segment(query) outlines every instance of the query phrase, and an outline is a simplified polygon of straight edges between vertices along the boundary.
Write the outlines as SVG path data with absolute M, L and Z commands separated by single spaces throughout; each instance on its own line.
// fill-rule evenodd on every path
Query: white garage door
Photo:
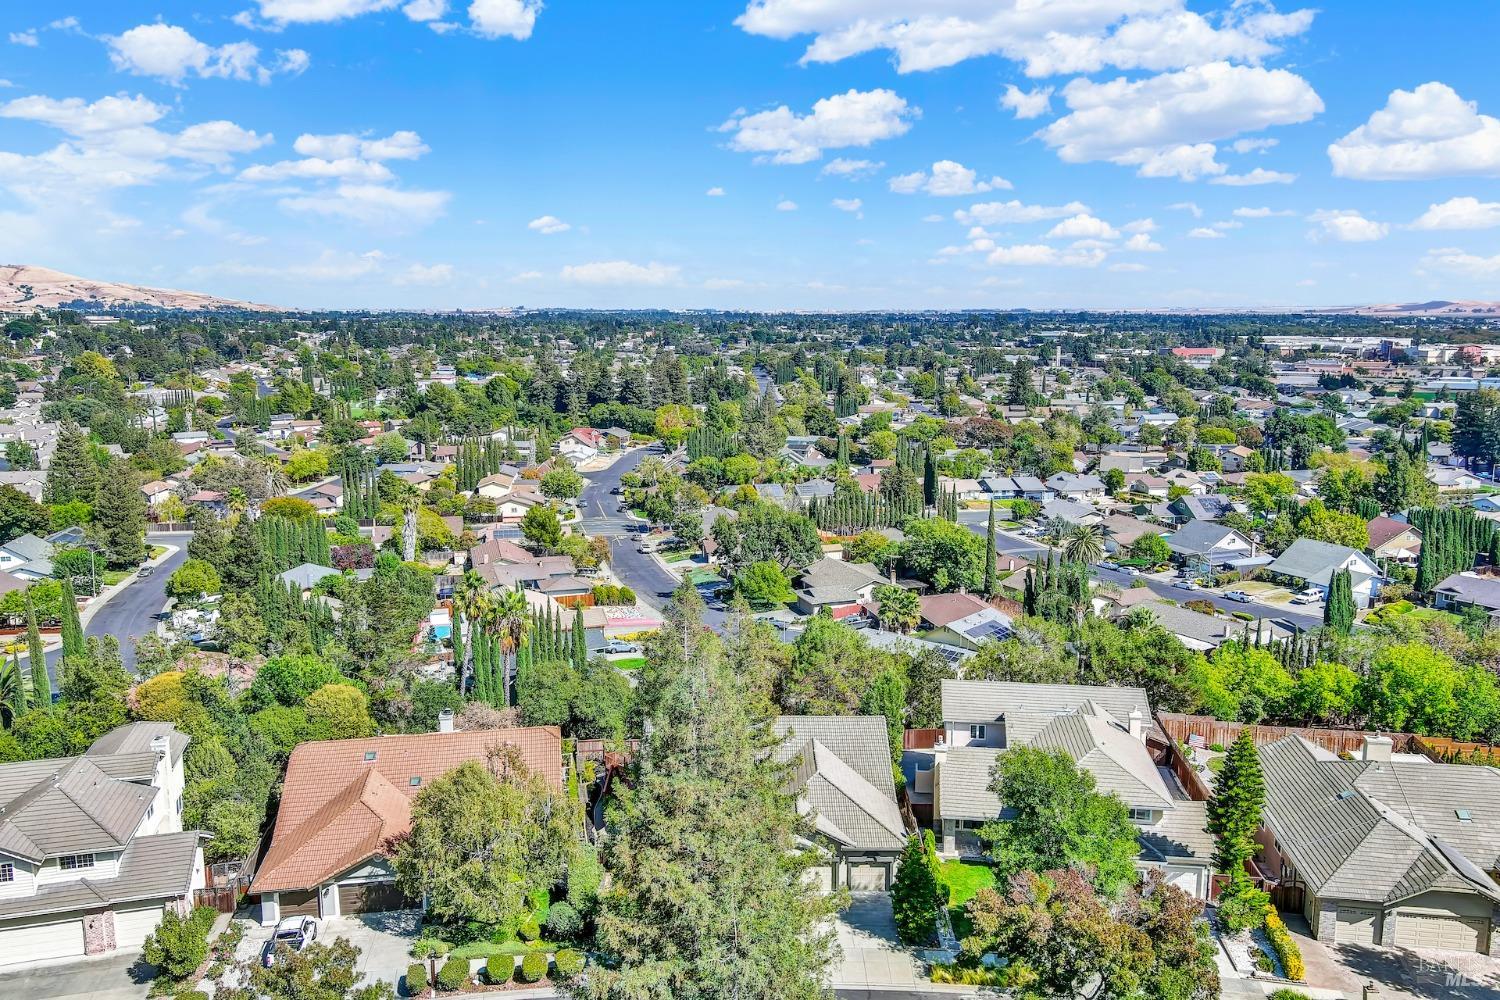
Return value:
M 1370 945 L 1375 943 L 1376 924 L 1378 915 L 1376 910 L 1346 907 L 1341 907 L 1337 910 L 1335 942 L 1339 944 L 1357 944 Z
M 141 948 L 145 940 L 157 927 L 163 916 L 163 907 L 159 902 L 142 906 L 123 907 L 115 910 L 115 928 L 116 948 L 122 950 L 133 950 Z
M 832 891 L 833 879 L 833 869 L 828 865 L 820 864 L 808 869 L 803 872 L 803 878 L 807 884 L 814 887 L 820 892 L 828 893 Z
M 84 956 L 84 932 L 81 918 L 59 922 L 37 923 L 0 929 L 0 965 Z
M 1193 868 L 1166 866 L 1163 873 L 1166 882 L 1177 887 L 1189 895 L 1195 897 L 1199 896 L 1199 870 Z
M 1396 916 L 1395 942 L 1399 947 L 1473 952 L 1486 950 L 1487 921 L 1482 918 L 1469 918 L 1399 912 Z
M 887 880 L 887 867 L 879 865 L 850 865 L 849 870 L 849 889 L 856 891 L 886 891 L 889 887 Z

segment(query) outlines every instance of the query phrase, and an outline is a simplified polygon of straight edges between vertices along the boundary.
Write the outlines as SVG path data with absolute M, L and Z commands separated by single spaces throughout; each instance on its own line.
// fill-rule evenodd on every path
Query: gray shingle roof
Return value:
M 857 592 L 866 587 L 887 582 L 887 578 L 870 563 L 851 563 L 823 557 L 805 570 L 800 580 L 798 589 L 813 603 L 832 603 L 852 601 L 858 597 Z
M 110 777 L 86 756 L 58 761 L 30 762 L 46 764 L 44 768 L 27 768 L 30 786 L 0 801 L 0 851 L 35 862 L 58 855 L 116 849 L 125 846 L 159 792 L 155 787 Z
M 936 800 L 935 813 L 946 819 L 992 820 L 999 816 L 1001 807 L 999 797 L 989 790 L 996 759 L 1002 751 L 995 748 L 971 747 L 956 747 L 948 750 L 938 772 L 938 790 Z
M 1366 577 L 1378 571 L 1366 557 L 1352 548 L 1307 538 L 1299 538 L 1288 547 L 1268 568 L 1271 572 L 1302 579 L 1312 583 L 1326 586 L 1330 581 L 1333 571 L 1351 557 L 1356 557 L 1368 568 L 1362 571 Z
M 322 579 L 329 576 L 340 575 L 338 570 L 312 563 L 303 563 L 279 574 L 279 579 L 285 583 L 294 583 L 303 590 L 311 589 Z
M 1418 813 L 1403 816 L 1389 798 L 1424 780 L 1438 796 L 1443 783 L 1432 780 L 1432 765 L 1406 765 L 1339 760 L 1296 737 L 1286 737 L 1260 749 L 1266 784 L 1265 819 L 1309 886 L 1322 897 L 1392 903 L 1433 888 L 1477 892 L 1500 902 L 1500 889 L 1474 862 L 1489 863 L 1492 859 L 1471 859 L 1413 820 Z M 1417 766 L 1422 772 L 1396 787 L 1369 772 L 1374 768 L 1386 772 Z
M 1435 592 L 1464 603 L 1491 609 L 1500 609 L 1500 577 L 1487 577 L 1465 572 L 1451 574 L 1437 585 Z
M 1233 529 L 1212 521 L 1202 520 L 1192 520 L 1172 534 L 1168 540 L 1169 546 L 1173 552 L 1186 555 L 1201 555 L 1225 547 L 1225 539 L 1240 534 Z M 1239 539 L 1248 548 L 1250 542 L 1239 535 Z
M 1011 714 L 1053 716 L 1069 713 L 1092 701 L 1121 723 L 1127 721 L 1131 710 L 1137 708 L 1149 718 L 1151 711 L 1148 694 L 1140 687 L 1045 684 L 1014 682 L 944 680 L 941 685 L 943 719 L 950 721 L 992 721 Z
M 799 795 L 799 807 L 815 814 L 818 830 L 848 848 L 876 851 L 898 851 L 905 844 L 906 832 L 895 796 L 886 720 L 879 716 L 832 717 L 828 716 L 783 716 L 775 719 L 774 730 L 784 740 L 774 753 L 779 761 L 797 760 L 793 779 Z
M 122 854 L 118 874 L 112 878 L 69 881 L 40 886 L 34 895 L 0 900 L 0 918 L 49 914 L 130 902 L 181 897 L 190 891 L 201 834 L 195 830 L 155 835 L 136 838 Z
M 1142 830 L 1138 838 L 1144 857 L 1165 862 L 1197 860 L 1210 861 L 1214 846 L 1213 838 L 1206 830 L 1206 801 L 1178 800 L 1171 809 L 1164 812 L 1160 821 L 1153 826 Z
M 1026 744 L 1040 749 L 1061 750 L 1068 754 L 1080 768 L 1092 774 L 1100 793 L 1116 795 L 1129 806 L 1141 808 L 1172 809 L 1175 803 L 1143 742 L 1131 736 L 1100 715 L 1085 708 L 1075 713 L 1054 718 Z M 1010 746 L 1018 745 L 1007 731 L 1007 741 Z

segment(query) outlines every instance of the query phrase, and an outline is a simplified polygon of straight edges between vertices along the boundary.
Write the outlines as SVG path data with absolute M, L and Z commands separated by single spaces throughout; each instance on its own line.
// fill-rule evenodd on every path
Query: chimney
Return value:
M 438 733 L 451 733 L 455 732 L 454 718 L 454 713 L 452 709 L 445 708 L 440 711 L 438 715 Z
M 1128 731 L 1130 736 L 1138 741 L 1145 742 L 1146 734 L 1145 716 L 1138 707 L 1133 707 L 1128 717 Z
M 1366 761 L 1379 762 L 1391 762 L 1393 754 L 1393 741 L 1388 737 L 1380 735 L 1366 735 L 1363 742 L 1362 753 L 1362 759 Z
M 164 757 L 168 755 L 169 751 L 169 738 L 165 735 L 157 735 L 152 738 L 150 745 L 151 751 L 159 757 Z

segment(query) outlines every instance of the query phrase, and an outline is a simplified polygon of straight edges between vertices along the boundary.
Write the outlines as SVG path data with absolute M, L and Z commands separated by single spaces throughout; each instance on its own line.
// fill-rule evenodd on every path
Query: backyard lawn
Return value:
M 939 866 L 938 881 L 947 888 L 949 896 L 949 915 L 955 933 L 960 940 L 970 933 L 970 925 L 963 906 L 982 889 L 994 887 L 996 883 L 993 869 L 988 866 L 969 863 L 950 859 Z

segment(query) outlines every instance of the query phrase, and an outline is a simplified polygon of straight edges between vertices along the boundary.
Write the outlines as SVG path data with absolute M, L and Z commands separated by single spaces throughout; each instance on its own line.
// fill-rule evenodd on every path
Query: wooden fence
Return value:
M 1426 736 L 1412 736 L 1411 745 L 1414 752 L 1419 752 L 1439 763 L 1470 764 L 1500 767 L 1500 746 L 1488 744 L 1463 742 L 1440 737 Z
M 941 728 L 920 728 L 918 729 L 906 729 L 903 734 L 903 748 L 907 750 L 920 750 L 933 749 L 938 741 L 943 737 L 945 730 Z
M 1264 745 L 1288 736 L 1299 736 L 1335 754 L 1359 754 L 1366 736 L 1382 735 L 1392 740 L 1394 752 L 1419 752 L 1412 745 L 1414 737 L 1408 733 L 1379 733 L 1364 731 L 1321 728 L 1262 725 L 1250 725 L 1252 739 L 1258 745 Z M 1223 721 L 1212 717 L 1160 712 L 1156 716 L 1159 725 L 1174 743 L 1181 744 L 1193 736 L 1201 738 L 1204 744 L 1228 747 L 1247 724 Z

